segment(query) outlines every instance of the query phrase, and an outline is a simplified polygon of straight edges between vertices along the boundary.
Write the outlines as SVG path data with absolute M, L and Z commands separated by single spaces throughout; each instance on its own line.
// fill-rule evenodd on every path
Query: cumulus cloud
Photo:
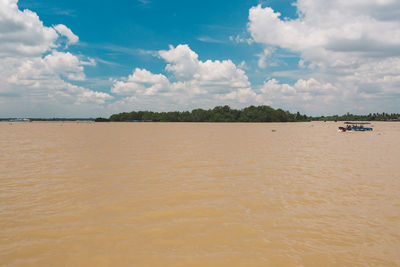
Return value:
M 169 50 L 163 50 L 158 53 L 161 58 L 167 63 L 165 69 L 172 76 L 168 78 L 162 74 L 154 74 L 147 70 L 143 69 L 135 69 L 129 77 L 114 81 L 111 92 L 122 95 L 129 95 L 131 101 L 143 101 L 153 95 L 158 94 L 153 99 L 158 101 L 162 98 L 167 104 L 172 102 L 185 105 L 195 102 L 199 105 L 203 104 L 210 105 L 223 103 L 223 100 L 229 100 L 241 102 L 251 101 L 255 101 L 256 95 L 252 90 L 248 78 L 243 70 L 237 67 L 231 60 L 215 61 L 209 60 L 203 61 L 199 60 L 198 55 L 187 45 L 179 45 L 175 47 L 170 46 Z
M 161 91 L 168 91 L 170 87 L 170 83 L 168 79 L 164 75 L 160 74 L 154 74 L 147 70 L 143 69 L 136 68 L 133 73 L 134 74 L 127 76 L 129 77 L 120 81 L 116 80 L 111 90 L 114 94 L 125 95 L 137 94 L 144 95 L 153 95 Z
M 244 71 L 245 63 L 237 66 L 230 60 L 200 60 L 198 54 L 185 45 L 180 45 L 158 52 L 158 56 L 166 62 L 165 70 L 167 74 L 156 74 L 144 69 L 135 69 L 131 75 L 114 81 L 112 92 L 126 97 L 117 103 L 124 105 L 150 105 L 151 101 L 156 101 L 158 106 L 176 107 L 185 108 L 187 104 L 195 103 L 196 107 L 226 103 L 267 104 L 288 109 L 319 114 L 362 111 L 367 102 L 370 112 L 382 111 L 382 107 L 395 111 L 399 98 L 400 62 L 400 8 L 398 1 L 392 0 L 351 1 L 339 0 L 326 1 L 320 0 L 299 0 L 294 4 L 297 8 L 298 17 L 294 19 L 282 18 L 281 14 L 271 8 L 260 5 L 250 8 L 248 30 L 251 36 L 250 40 L 238 36 L 229 38 L 234 42 L 256 42 L 263 45 L 263 51 L 257 55 L 259 71 L 267 71 L 269 66 L 276 66 L 283 62 L 279 57 L 283 49 L 299 56 L 297 70 L 291 72 L 285 69 L 292 83 L 282 83 L 275 78 L 270 78 L 259 86 L 251 85 Z M 282 76 L 284 72 L 266 73 L 267 77 Z
M 309 112 L 317 114 L 321 114 L 320 111 L 323 110 L 329 112 L 336 112 L 340 101 L 342 101 L 345 96 L 349 94 L 354 95 L 354 92 L 350 90 L 342 90 L 334 84 L 321 82 L 313 78 L 308 79 L 299 79 L 292 85 L 285 83 L 281 83 L 275 79 L 271 79 L 267 81 L 261 86 L 259 96 L 258 94 L 259 101 L 282 108 L 293 110 L 303 110 L 305 109 Z M 342 106 L 347 108 L 350 106 Z
M 250 87 L 250 84 L 244 71 L 240 69 L 230 60 L 216 60 L 214 61 L 210 60 L 202 61 L 198 59 L 198 55 L 190 49 L 188 45 L 179 45 L 175 48 L 171 46 L 169 50 L 159 52 L 160 56 L 168 63 L 165 69 L 173 74 L 178 81 L 175 85 L 177 87 L 182 87 L 196 94 L 220 94 L 229 93 L 233 90 Z M 176 85 L 180 83 L 185 83 L 182 85 Z
M 172 72 L 178 79 L 185 80 L 189 80 L 193 79 L 194 75 L 199 72 L 199 64 L 198 55 L 193 51 L 186 45 L 179 45 L 175 48 L 171 46 L 169 50 L 159 51 L 160 57 L 164 59 L 168 63 L 165 70 Z
M 279 46 L 295 51 L 305 53 L 316 49 L 315 54 L 327 52 L 333 53 L 337 52 L 361 54 L 365 57 L 372 56 L 390 56 L 399 52 L 400 38 L 400 17 L 390 19 L 375 15 L 375 9 L 385 7 L 400 10 L 400 5 L 393 1 L 351 1 L 335 0 L 331 1 L 311 0 L 299 0 L 296 4 L 300 18 L 290 20 L 280 19 L 281 14 L 268 7 L 263 8 L 261 5 L 251 8 L 249 14 L 249 31 L 256 42 Z
M 17 4 L 17 0 L 2 0 L 0 3 L 0 56 L 36 55 L 39 55 L 56 46 L 55 42 L 58 37 L 57 31 L 50 27 L 45 27 L 37 15 L 37 14 L 27 9 L 23 11 L 19 10 Z
M 40 109 L 45 110 L 58 105 L 60 109 L 69 105 L 84 105 L 84 103 L 101 104 L 112 98 L 108 93 L 96 92 L 84 87 L 75 85 L 71 82 L 85 80 L 84 66 L 96 64 L 93 59 L 81 59 L 69 52 L 58 52 L 59 44 L 57 40 L 61 37 L 66 37 L 66 45 L 77 43 L 79 39 L 69 28 L 61 24 L 51 27 L 45 26 L 36 13 L 29 10 L 19 10 L 16 0 L 0 0 L 0 96 L 2 104 L 0 110 L 4 114 L 21 112 L 29 106 L 41 103 L 36 111 L 29 110 L 36 113 Z M 65 107 L 64 111 L 71 113 Z M 31 116 L 36 114 L 32 112 Z
M 79 38 L 68 28 L 64 25 L 60 24 L 53 27 L 46 27 L 35 12 L 26 9 L 22 11 L 18 9 L 17 0 L 2 0 L 0 3 L 0 57 L 13 56 L 11 57 L 22 56 L 37 56 L 57 47 L 56 41 L 61 36 L 67 37 L 67 44 L 74 44 L 78 42 Z
M 300 95 L 302 100 L 309 100 L 316 97 L 323 96 L 329 96 L 338 90 L 335 86 L 329 83 L 322 83 L 312 78 L 307 80 L 300 79 L 293 85 L 284 84 L 280 84 L 276 79 L 272 79 L 265 82 L 260 91 L 266 95 L 269 99 L 283 97 L 290 99 L 294 97 L 298 97 Z
M 98 92 L 86 89 L 87 88 L 77 87 L 79 89 L 78 92 L 79 92 L 77 95 L 77 103 L 82 103 L 93 102 L 99 104 L 104 104 L 106 100 L 112 99 L 113 97 L 106 93 L 102 92 Z
M 400 2 L 393 0 L 350 1 L 338 0 L 327 1 L 319 0 L 299 0 L 294 4 L 297 8 L 298 17 L 294 19 L 282 18 L 281 14 L 269 7 L 257 6 L 250 8 L 248 30 L 255 42 L 262 44 L 266 47 L 279 47 L 298 53 L 300 57 L 299 67 L 308 70 L 308 76 L 325 83 L 337 84 L 340 90 L 356 92 L 353 94 L 347 94 L 348 97 L 382 97 L 381 101 L 389 101 L 386 92 L 398 95 L 393 101 L 399 100 L 399 86 L 398 82 L 400 75 L 398 68 L 400 56 Z M 260 68 L 264 66 L 265 53 L 261 53 L 259 63 Z M 339 99 L 337 95 L 332 95 L 334 101 L 352 101 L 345 98 Z M 285 96 L 285 87 L 281 85 L 282 96 Z M 292 88 L 296 88 L 296 85 L 288 85 Z M 299 94 L 299 100 L 305 95 Z
M 21 60 L 21 58 L 9 58 L 1 60 L 0 68 L 1 72 L 0 76 L 2 81 L 0 84 L 3 91 L 18 93 L 22 96 L 29 96 L 33 101 L 38 100 L 42 101 L 46 99 L 50 96 L 64 96 L 69 99 L 72 103 L 80 103 L 87 102 L 102 103 L 106 100 L 112 97 L 105 93 L 94 92 L 85 88 L 71 84 L 68 80 L 84 80 L 85 76 L 82 62 L 75 56 L 70 53 L 53 51 L 52 53 L 43 57 L 32 57 Z

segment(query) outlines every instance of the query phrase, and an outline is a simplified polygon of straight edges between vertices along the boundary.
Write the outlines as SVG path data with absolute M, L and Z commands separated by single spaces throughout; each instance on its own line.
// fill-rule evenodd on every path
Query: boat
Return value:
M 338 127 L 340 132 L 345 132 L 350 131 L 348 132 L 357 131 L 371 131 L 374 129 L 371 127 L 367 127 L 363 126 L 366 125 L 371 124 L 368 122 L 345 122 L 343 123 L 347 125 L 345 126 Z

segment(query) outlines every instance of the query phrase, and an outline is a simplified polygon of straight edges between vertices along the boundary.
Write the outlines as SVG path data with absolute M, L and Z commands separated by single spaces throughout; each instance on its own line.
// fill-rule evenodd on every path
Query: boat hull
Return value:
M 348 132 L 363 131 L 373 131 L 373 128 L 350 128 L 350 129 L 343 127 L 339 127 L 339 131 L 342 132 Z

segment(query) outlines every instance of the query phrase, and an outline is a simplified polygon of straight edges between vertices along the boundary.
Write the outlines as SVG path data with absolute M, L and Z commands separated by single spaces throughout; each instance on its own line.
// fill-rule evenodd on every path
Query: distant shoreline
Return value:
M 81 122 L 296 122 L 319 121 L 400 121 L 400 113 L 370 113 L 367 115 L 356 115 L 348 113 L 343 115 L 319 116 L 308 116 L 304 114 L 294 113 L 280 109 L 275 109 L 269 106 L 250 106 L 239 110 L 230 108 L 229 106 L 225 105 L 206 110 L 202 109 L 195 109 L 190 112 L 188 111 L 157 112 L 149 111 L 138 111 L 124 112 L 112 115 L 108 118 L 99 117 L 95 118 L 15 118 L 0 118 L 0 121 L 13 122 L 45 121 L 48 122 L 66 122 L 70 121 Z
M 311 122 L 344 122 L 349 120 L 324 120 L 326 121 L 320 120 L 298 121 L 291 121 L 281 122 L 277 121 L 271 122 L 257 122 L 251 121 L 247 122 L 239 121 L 230 122 L 210 121 L 109 121 L 111 120 L 103 121 L 96 121 L 96 119 L 87 120 L 85 119 L 78 119 L 74 120 L 68 119 L 61 119 L 57 120 L 47 119 L 32 120 L 24 121 L 16 121 L 13 119 L 10 120 L 6 119 L 0 119 L 0 123 L 7 123 L 5 122 L 13 123 L 19 123 L 23 122 L 27 123 L 38 122 L 77 122 L 86 123 L 84 122 L 91 123 L 102 123 L 106 122 L 111 123 L 288 123 Z M 369 122 L 400 122 L 400 120 L 370 120 Z M 350 120 L 355 122 L 359 120 Z M 367 122 L 369 121 L 361 121 L 363 122 Z
M 68 121 L 75 122 L 73 121 L 84 122 L 93 122 L 96 120 L 93 118 L 0 118 L 0 122 L 32 122 L 36 121 L 51 122 L 59 122 Z
M 163 122 L 294 122 L 317 121 L 400 121 L 400 114 L 396 113 L 371 113 L 367 115 L 356 115 L 348 113 L 343 115 L 321 116 L 308 116 L 299 112 L 293 113 L 279 109 L 275 109 L 269 106 L 251 106 L 241 109 L 233 109 L 226 105 L 207 110 L 201 109 L 195 109 L 190 112 L 188 111 L 178 112 L 180 111 L 166 112 L 140 111 L 124 112 L 112 115 L 108 118 L 98 118 L 94 121 L 103 122 L 111 121 L 120 122 L 144 121 Z

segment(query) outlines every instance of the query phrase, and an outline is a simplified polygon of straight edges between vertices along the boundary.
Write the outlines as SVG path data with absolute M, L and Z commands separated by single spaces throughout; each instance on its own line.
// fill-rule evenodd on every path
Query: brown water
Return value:
M 373 123 L 375 131 L 360 133 L 337 133 L 338 123 L 327 122 L 260 124 L 156 123 L 3 123 L 0 128 L 0 265 L 25 266 L 288 266 L 400 266 L 400 123 Z

